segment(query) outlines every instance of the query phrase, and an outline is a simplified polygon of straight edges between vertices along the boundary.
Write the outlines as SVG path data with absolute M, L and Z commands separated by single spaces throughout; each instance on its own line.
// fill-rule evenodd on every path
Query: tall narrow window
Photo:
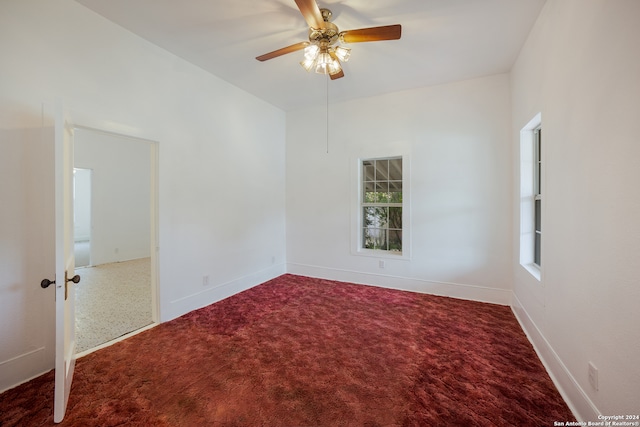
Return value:
M 542 201 L 541 178 L 542 165 L 541 156 L 541 127 L 538 127 L 533 130 L 534 138 L 534 219 L 534 264 L 540 267 L 541 265 L 541 215 L 542 211 L 541 207 Z
M 392 158 L 372 159 L 362 160 L 361 224 L 362 224 L 361 243 L 363 249 L 379 251 L 386 251 L 387 253 L 402 254 L 403 236 L 403 226 L 402 222 L 403 214 L 403 168 L 401 156 Z
M 542 252 L 541 248 L 542 232 L 542 194 L 543 182 L 542 131 L 541 113 L 539 113 L 520 131 L 520 260 L 520 264 L 539 281 L 541 281 L 541 268 Z

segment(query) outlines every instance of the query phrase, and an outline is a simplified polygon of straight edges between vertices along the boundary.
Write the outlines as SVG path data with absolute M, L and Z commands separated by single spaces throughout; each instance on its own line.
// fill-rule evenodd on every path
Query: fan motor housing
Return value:
M 312 28 L 309 29 L 309 38 L 310 42 L 314 43 L 323 44 L 325 43 L 329 45 L 333 44 L 337 41 L 339 33 L 338 27 L 332 23 L 328 22 L 325 22 L 325 28 L 316 29 Z
M 323 45 L 331 45 L 335 43 L 339 36 L 339 29 L 335 24 L 331 23 L 332 13 L 330 9 L 320 8 L 324 23 L 323 28 L 309 28 L 309 39 L 311 43 Z

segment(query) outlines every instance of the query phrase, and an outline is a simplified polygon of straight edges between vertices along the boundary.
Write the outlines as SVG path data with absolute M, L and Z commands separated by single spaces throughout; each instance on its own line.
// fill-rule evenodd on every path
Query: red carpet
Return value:
M 574 420 L 508 307 L 289 275 L 285 275 L 233 297 L 161 325 L 78 360 L 66 418 L 61 425 L 76 426 L 539 426 L 552 426 L 554 421 Z M 52 372 L 0 395 L 0 423 L 2 427 L 52 425 L 53 380 Z

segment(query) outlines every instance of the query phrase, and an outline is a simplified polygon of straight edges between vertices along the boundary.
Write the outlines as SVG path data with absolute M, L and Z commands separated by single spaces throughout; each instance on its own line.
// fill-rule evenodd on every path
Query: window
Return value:
M 542 131 L 541 116 L 539 112 L 520 132 L 520 264 L 538 280 L 541 281 L 542 249 L 542 217 L 543 213 L 542 198 L 542 191 L 544 183 L 543 170 Z
M 361 216 L 361 248 L 366 250 L 381 251 L 392 254 L 402 254 L 403 246 L 403 166 L 402 157 L 363 160 L 361 164 L 361 204 L 360 208 Z
M 538 127 L 533 130 L 534 144 L 534 214 L 534 256 L 533 263 L 540 268 L 541 264 L 541 240 L 542 236 L 541 223 L 542 223 L 541 218 L 542 211 L 541 206 L 542 202 L 541 179 L 542 164 L 541 155 L 541 135 L 542 131 L 541 127 Z

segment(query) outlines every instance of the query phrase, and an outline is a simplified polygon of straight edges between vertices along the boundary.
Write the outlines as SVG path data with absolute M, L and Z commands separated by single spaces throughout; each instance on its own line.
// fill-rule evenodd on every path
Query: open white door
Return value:
M 75 289 L 74 284 L 80 280 L 79 276 L 75 276 L 73 232 L 73 146 L 72 129 L 68 125 L 62 105 L 56 105 L 54 113 L 55 121 L 54 129 L 55 163 L 55 223 L 56 289 L 55 293 L 56 313 L 56 342 L 54 422 L 61 422 L 65 414 L 75 366 Z

